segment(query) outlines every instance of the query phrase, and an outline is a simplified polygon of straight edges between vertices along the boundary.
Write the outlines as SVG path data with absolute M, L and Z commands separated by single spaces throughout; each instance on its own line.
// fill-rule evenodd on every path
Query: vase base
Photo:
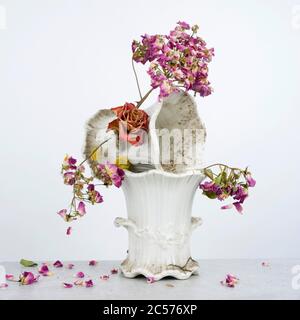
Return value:
M 147 277 L 154 277 L 155 281 L 159 280 L 166 277 L 171 277 L 182 280 L 187 279 L 193 274 L 196 274 L 198 269 L 199 269 L 199 265 L 197 261 L 196 261 L 191 258 L 189 258 L 185 266 L 183 267 L 172 265 L 157 266 L 153 265 L 145 266 L 138 266 L 132 263 L 127 259 L 122 262 L 120 268 L 124 276 L 128 278 L 134 278 L 140 275 Z

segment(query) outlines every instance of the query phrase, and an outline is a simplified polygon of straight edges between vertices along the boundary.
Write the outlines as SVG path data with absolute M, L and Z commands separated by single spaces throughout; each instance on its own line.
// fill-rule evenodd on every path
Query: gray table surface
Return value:
M 105 281 L 100 279 L 101 275 L 110 273 L 110 269 L 118 267 L 120 261 L 101 261 L 95 266 L 91 266 L 85 261 L 72 262 L 75 266 L 72 271 L 65 268 L 50 268 L 54 274 L 49 277 L 40 277 L 39 282 L 32 285 L 23 286 L 18 283 L 8 282 L 8 287 L 0 290 L 0 300 L 13 299 L 31 300 L 42 299 L 60 300 L 67 299 L 91 299 L 95 300 L 108 299 L 148 300 L 161 299 L 181 300 L 188 299 L 300 299 L 300 289 L 292 287 L 292 280 L 296 275 L 292 273 L 292 268 L 296 265 L 300 265 L 300 259 L 282 260 L 268 260 L 270 266 L 264 268 L 261 264 L 263 260 L 248 260 L 199 260 L 200 264 L 199 274 L 193 276 L 187 280 L 164 279 L 149 285 L 144 277 L 140 277 L 133 279 L 127 279 L 120 272 L 116 275 L 111 275 L 109 280 Z M 87 278 L 93 279 L 94 288 L 77 287 L 67 289 L 63 287 L 62 282 L 74 282 L 74 275 L 79 271 L 83 271 Z M 18 277 L 21 272 L 25 270 L 37 273 L 39 268 L 24 268 L 16 262 L 2 262 L 7 274 L 13 274 Z M 224 279 L 227 273 L 235 274 L 240 280 L 236 287 L 232 288 L 225 287 L 220 284 L 220 280 Z M 69 262 L 62 262 L 66 265 Z

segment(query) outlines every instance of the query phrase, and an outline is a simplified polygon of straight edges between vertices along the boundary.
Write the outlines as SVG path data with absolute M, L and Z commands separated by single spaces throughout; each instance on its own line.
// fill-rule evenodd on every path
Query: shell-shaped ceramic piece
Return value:
M 206 136 L 206 130 L 204 125 L 199 116 L 196 103 L 192 96 L 185 92 L 181 91 L 172 94 L 160 103 L 154 105 L 155 112 L 152 115 L 150 123 L 151 134 L 150 136 L 153 142 L 159 149 L 159 165 L 155 167 L 171 172 L 178 173 L 201 168 L 202 163 L 203 149 Z
M 152 169 L 158 169 L 175 173 L 178 173 L 200 168 L 202 163 L 202 151 L 205 140 L 206 133 L 205 128 L 197 112 L 197 106 L 194 99 L 187 92 L 179 91 L 160 101 L 145 110 L 150 117 L 149 126 L 149 133 L 140 146 L 133 146 L 128 143 L 117 141 L 115 133 L 107 130 L 108 124 L 117 117 L 111 110 L 107 109 L 100 110 L 90 119 L 87 125 L 86 144 L 83 152 L 87 158 L 99 144 L 110 138 L 94 155 L 89 164 L 107 161 L 115 163 L 118 156 L 128 159 L 133 165 L 131 170 L 137 172 L 146 171 Z

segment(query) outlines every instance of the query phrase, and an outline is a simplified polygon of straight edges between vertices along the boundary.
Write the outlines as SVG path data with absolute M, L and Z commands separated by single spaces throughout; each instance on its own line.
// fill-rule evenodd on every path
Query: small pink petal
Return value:
M 82 216 L 86 214 L 85 206 L 84 202 L 80 201 L 77 208 L 77 212 L 78 212 L 80 216 Z
M 89 266 L 94 266 L 98 263 L 97 262 L 96 260 L 92 260 L 90 261 L 89 262 Z
M 44 276 L 48 276 L 52 275 L 52 274 L 49 269 L 47 265 L 45 264 L 43 264 L 39 270 L 38 272 Z
M 85 281 L 85 285 L 88 289 L 88 287 L 93 287 L 94 285 L 92 280 L 87 280 L 89 281 Z
M 6 274 L 6 280 L 13 281 L 14 279 L 14 275 L 10 274 Z
M 72 227 L 68 227 L 66 233 L 66 235 L 70 235 L 72 231 Z
M 155 278 L 153 276 L 149 276 L 148 278 L 147 276 L 147 283 L 150 284 L 154 283 L 155 282 Z
M 8 284 L 7 283 L 4 283 L 0 284 L 0 286 L 1 290 L 3 288 L 7 288 L 8 286 Z
M 61 261 L 57 260 L 58 261 L 54 262 L 53 266 L 57 268 L 59 268 L 63 267 L 63 265 Z
M 231 274 L 227 274 L 226 278 L 225 279 L 225 280 L 219 282 L 223 285 L 231 288 L 236 287 L 234 286 L 238 283 L 239 279 L 235 276 L 234 276 Z
M 73 286 L 73 284 L 67 283 L 63 283 L 64 288 L 72 288 Z
M 118 273 L 118 269 L 114 268 L 111 270 L 111 274 L 117 274 Z
M 83 272 L 77 272 L 75 276 L 78 278 L 84 278 L 84 276 L 85 276 Z
M 101 275 L 100 278 L 102 280 L 108 280 L 109 279 L 109 275 Z
M 271 265 L 267 262 L 262 262 L 262 266 L 265 267 L 269 267 Z
M 251 174 L 247 174 L 246 179 L 249 186 L 250 187 L 255 187 L 256 183 L 256 180 L 252 178 Z
M 221 206 L 221 209 L 223 210 L 226 209 L 224 210 L 229 209 L 230 209 L 234 206 L 232 204 L 228 204 L 228 205 Z
M 74 268 L 74 264 L 71 264 L 71 263 L 67 265 L 67 269 L 73 269 Z
M 233 204 L 238 212 L 241 213 L 242 213 L 243 209 L 242 205 L 238 202 L 234 202 Z
M 83 173 L 85 170 L 85 169 L 84 165 L 82 165 L 78 167 L 78 170 Z
M 56 213 L 59 215 L 66 221 L 67 219 L 67 210 L 65 209 L 63 209 L 58 212 Z

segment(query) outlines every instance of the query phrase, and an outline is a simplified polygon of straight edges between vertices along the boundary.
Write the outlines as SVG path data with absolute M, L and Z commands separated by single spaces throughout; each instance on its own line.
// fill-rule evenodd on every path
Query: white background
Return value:
M 138 98 L 130 62 L 131 56 L 131 41 L 144 33 L 166 33 L 180 20 L 200 24 L 200 33 L 215 50 L 216 55 L 210 66 L 210 77 L 215 93 L 206 99 L 197 98 L 200 114 L 207 127 L 206 164 L 219 161 L 236 166 L 250 166 L 257 183 L 246 203 L 243 217 L 235 211 L 221 211 L 217 202 L 204 198 L 199 190 L 195 198 L 193 214 L 202 216 L 204 223 L 194 234 L 192 241 L 193 256 L 197 258 L 300 258 L 299 162 L 300 34 L 300 1 L 199 1 L 128 1 L 0 0 L 0 7 L 6 9 L 6 28 L 1 28 L 0 37 L 1 177 L 0 208 L 0 260 L 18 260 L 23 257 L 38 260 L 63 259 L 123 259 L 127 249 L 127 231 L 113 227 L 114 217 L 126 215 L 124 198 L 121 190 L 111 189 L 103 191 L 105 201 L 102 205 L 90 208 L 87 215 L 79 222 L 73 224 L 73 233 L 69 238 L 65 234 L 66 224 L 55 214 L 58 210 L 67 206 L 71 195 L 71 189 L 63 184 L 59 172 L 62 159 L 66 153 L 81 157 L 85 122 L 100 108 L 110 108 Z M 138 71 L 142 79 L 144 91 L 148 90 L 149 81 L 144 68 Z M 154 94 L 148 104 L 155 100 Z

